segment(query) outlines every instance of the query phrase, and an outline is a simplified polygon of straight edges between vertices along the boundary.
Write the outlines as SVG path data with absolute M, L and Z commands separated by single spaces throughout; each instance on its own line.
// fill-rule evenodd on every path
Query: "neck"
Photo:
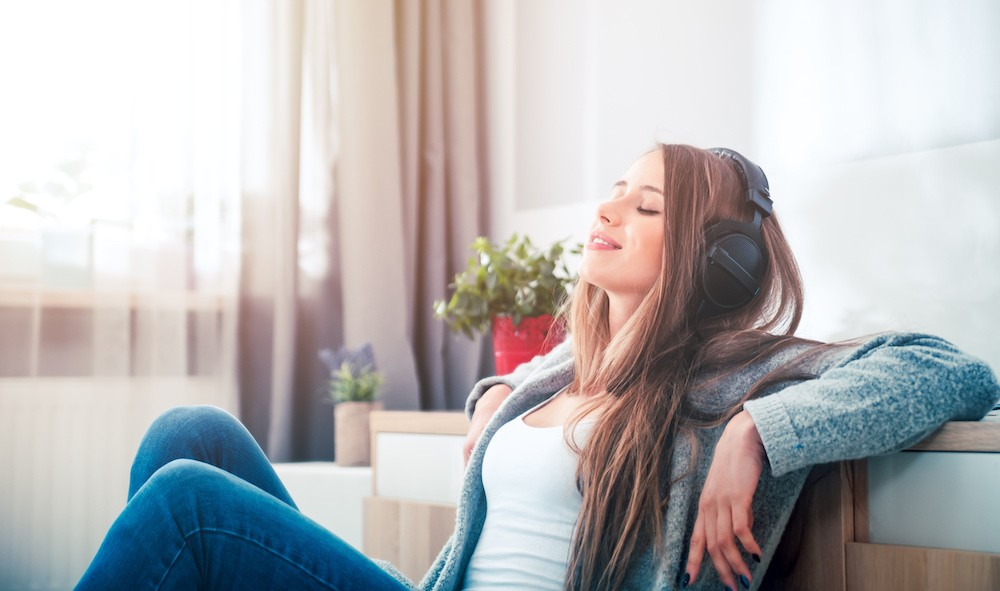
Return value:
M 637 310 L 642 298 L 637 296 L 616 296 L 609 293 L 609 312 L 608 316 L 609 328 L 609 338 L 613 339 L 617 333 Z

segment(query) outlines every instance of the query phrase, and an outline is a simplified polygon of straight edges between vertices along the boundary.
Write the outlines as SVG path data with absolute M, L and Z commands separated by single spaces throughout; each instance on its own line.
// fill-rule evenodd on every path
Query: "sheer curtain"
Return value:
M 236 412 L 236 336 L 240 254 L 242 31 L 239 2 L 133 2 L 129 0 L 60 1 L 0 4 L 0 79 L 4 80 L 0 133 L 0 474 L 0 588 L 69 588 L 82 571 L 124 501 L 130 462 L 144 429 L 161 410 L 177 404 L 210 403 Z
M 46 2 L 6 7 L 3 58 L 4 79 L 22 92 L 7 93 L 3 117 L 0 235 L 0 310 L 5 326 L 0 344 L 0 377 L 214 377 L 222 391 L 232 394 L 239 215 L 239 117 L 232 105 L 239 103 L 238 20 L 231 19 L 235 5 L 222 3 L 195 10 L 195 3 L 136 3 L 107 0 L 87 5 Z M 52 20 L 51 10 L 60 10 L 61 19 Z

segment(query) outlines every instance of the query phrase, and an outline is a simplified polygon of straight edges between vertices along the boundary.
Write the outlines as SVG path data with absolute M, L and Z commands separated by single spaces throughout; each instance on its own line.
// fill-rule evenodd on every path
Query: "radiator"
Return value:
M 125 505 L 129 468 L 142 435 L 150 423 L 165 409 L 180 404 L 214 404 L 235 412 L 235 389 L 216 378 L 0 378 L 0 581 L 0 590 L 71 590 L 93 557 L 112 521 Z

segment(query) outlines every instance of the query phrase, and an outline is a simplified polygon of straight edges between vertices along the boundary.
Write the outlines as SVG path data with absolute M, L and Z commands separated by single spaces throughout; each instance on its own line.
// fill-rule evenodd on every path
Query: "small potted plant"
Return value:
M 453 332 L 462 332 L 471 339 L 475 333 L 483 334 L 492 329 L 494 354 L 497 374 L 507 374 L 536 355 L 547 352 L 564 338 L 563 326 L 554 322 L 554 317 L 574 281 L 565 263 L 563 239 L 542 250 L 527 237 L 514 234 L 502 245 L 496 246 L 484 237 L 477 238 L 471 246 L 475 254 L 470 258 L 466 269 L 457 275 L 450 287 L 455 291 L 447 301 L 441 300 L 434 303 L 436 316 L 444 320 Z M 579 246 L 571 252 L 579 252 Z
M 335 353 L 327 349 L 320 352 L 320 358 L 330 371 L 328 393 L 335 405 L 334 413 L 335 463 L 344 466 L 370 466 L 370 444 L 369 415 L 374 410 L 382 410 L 382 402 L 376 400 L 383 377 L 375 368 L 373 353 L 369 344 L 356 351 L 342 349 Z

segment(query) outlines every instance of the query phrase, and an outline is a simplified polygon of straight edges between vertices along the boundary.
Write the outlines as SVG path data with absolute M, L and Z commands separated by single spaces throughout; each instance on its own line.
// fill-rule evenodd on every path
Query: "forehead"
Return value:
M 662 187 L 664 170 L 663 162 L 660 150 L 655 150 L 644 155 L 634 162 L 622 178 L 628 185 L 649 185 L 660 188 Z

